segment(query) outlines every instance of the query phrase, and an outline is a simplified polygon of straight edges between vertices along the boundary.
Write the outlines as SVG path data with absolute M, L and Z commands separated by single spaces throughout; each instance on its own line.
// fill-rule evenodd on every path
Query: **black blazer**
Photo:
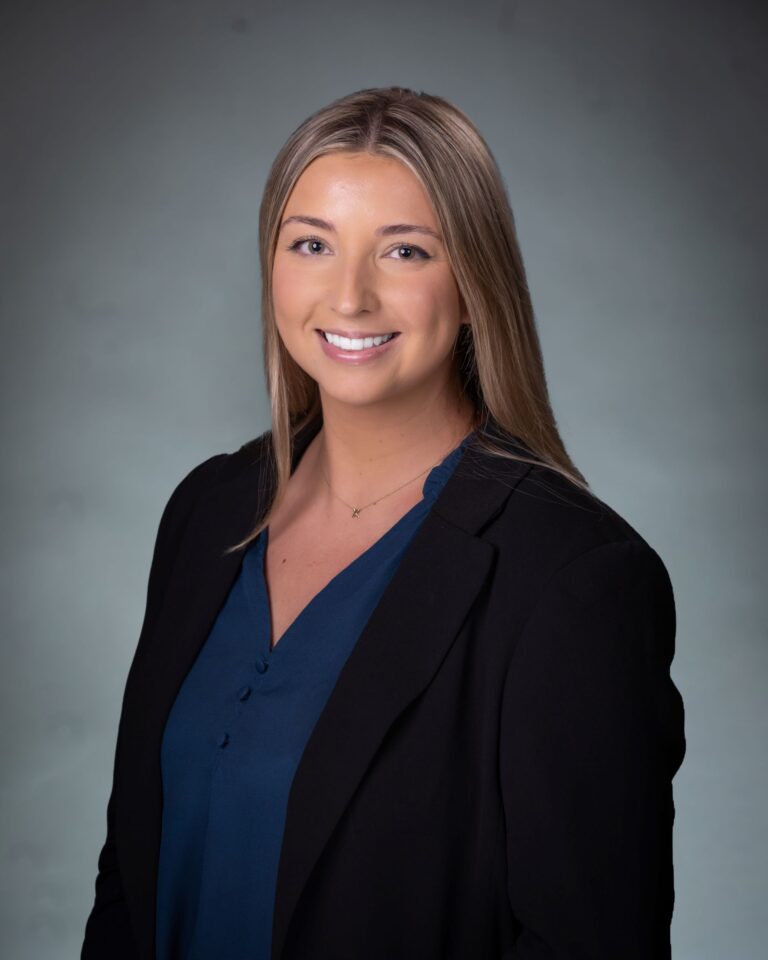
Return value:
M 670 956 L 670 926 L 674 900 L 672 849 L 673 777 L 685 755 L 683 699 L 669 676 L 675 641 L 675 606 L 669 576 L 659 556 L 621 516 L 553 472 L 465 449 L 344 666 L 303 755 L 291 789 L 277 881 L 271 960 L 661 960 Z M 154 960 L 156 884 L 161 818 L 160 743 L 169 709 L 239 571 L 241 554 L 222 557 L 222 550 L 246 534 L 270 495 L 266 432 L 233 454 L 219 454 L 196 467 L 175 489 L 162 515 L 149 578 L 146 614 L 124 692 L 104 845 L 99 857 L 95 902 L 85 929 L 82 960 Z M 297 435 L 293 463 L 320 426 L 319 417 Z M 531 455 L 516 437 L 508 448 Z

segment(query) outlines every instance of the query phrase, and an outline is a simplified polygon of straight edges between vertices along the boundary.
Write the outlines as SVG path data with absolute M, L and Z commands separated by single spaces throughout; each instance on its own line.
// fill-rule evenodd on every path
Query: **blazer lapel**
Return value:
M 311 872 L 384 737 L 401 712 L 427 687 L 446 655 L 492 567 L 496 549 L 476 534 L 501 507 L 530 466 L 509 460 L 496 460 L 489 472 L 489 458 L 467 449 L 414 537 L 400 565 L 358 639 L 306 745 L 290 791 L 277 882 L 272 944 L 272 960 L 280 960 L 292 917 Z M 521 445 L 520 452 L 530 455 Z

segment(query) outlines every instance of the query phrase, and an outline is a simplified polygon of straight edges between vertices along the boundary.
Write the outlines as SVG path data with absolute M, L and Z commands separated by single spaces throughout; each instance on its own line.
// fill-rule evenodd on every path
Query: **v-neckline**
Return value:
M 252 547 L 256 576 L 246 581 L 246 595 L 254 613 L 266 627 L 259 637 L 259 653 L 266 663 L 271 663 L 279 650 L 285 649 L 285 642 L 323 595 L 335 587 L 340 580 L 348 577 L 376 550 L 381 550 L 413 515 L 430 507 L 435 498 L 431 491 L 435 476 L 440 469 L 445 469 L 449 460 L 460 455 L 475 430 L 468 434 L 437 464 L 428 473 L 423 484 L 421 499 L 415 504 L 367 548 L 337 573 L 314 594 L 285 629 L 274 645 L 272 645 L 273 619 L 266 570 L 266 552 L 268 547 L 269 525 L 262 530 Z
M 268 649 L 267 654 L 270 660 L 278 649 L 282 648 L 286 639 L 308 615 L 310 608 L 316 606 L 317 602 L 343 579 L 347 579 L 363 561 L 367 559 L 374 551 L 383 547 L 415 513 L 423 508 L 427 498 L 422 498 L 374 542 L 338 572 L 322 587 L 310 599 L 286 628 L 275 644 Z M 268 646 L 272 639 L 272 614 L 266 570 L 266 552 L 268 545 L 269 527 L 265 527 L 260 535 L 261 543 L 258 555 L 258 567 L 260 575 L 260 590 L 263 598 L 264 608 L 263 615 L 267 628 L 265 632 Z

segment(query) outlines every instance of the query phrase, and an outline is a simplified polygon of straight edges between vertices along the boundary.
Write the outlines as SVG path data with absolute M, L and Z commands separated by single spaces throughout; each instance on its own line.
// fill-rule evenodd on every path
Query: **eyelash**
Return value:
M 432 259 L 428 253 L 418 246 L 410 243 L 400 243 L 393 247 L 389 252 L 404 247 L 416 251 L 421 255 L 421 259 L 425 260 Z M 315 236 L 308 236 L 296 240 L 286 249 L 299 252 L 296 250 L 301 244 L 314 241 L 324 245 L 324 241 Z M 316 254 L 299 254 L 303 256 L 319 256 Z M 408 262 L 410 258 L 398 258 L 404 260 L 404 262 Z

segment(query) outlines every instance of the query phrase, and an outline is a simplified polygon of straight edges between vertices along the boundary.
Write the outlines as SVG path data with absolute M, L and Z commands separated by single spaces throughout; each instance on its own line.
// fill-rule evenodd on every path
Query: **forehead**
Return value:
M 375 156 L 365 153 L 335 153 L 317 158 L 306 167 L 297 181 L 285 207 L 285 215 L 304 214 L 341 220 L 345 217 L 397 218 L 418 216 L 425 225 L 437 227 L 437 219 L 426 191 L 418 178 L 409 168 L 394 158 Z

